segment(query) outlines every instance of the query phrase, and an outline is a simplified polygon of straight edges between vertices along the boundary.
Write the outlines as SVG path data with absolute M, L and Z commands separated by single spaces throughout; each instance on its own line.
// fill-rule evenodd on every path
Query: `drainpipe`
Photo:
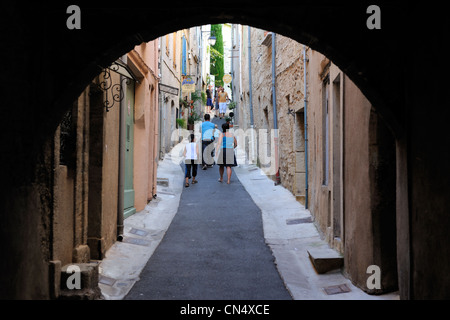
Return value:
M 159 102 L 158 100 L 159 108 L 159 143 L 160 147 L 159 150 L 158 159 L 163 159 L 165 154 L 165 144 L 164 146 L 165 132 L 166 132 L 165 127 L 166 123 L 165 122 L 165 109 L 163 106 L 164 101 L 165 97 L 164 93 L 160 92 L 159 93 Z M 162 81 L 162 70 L 163 62 L 162 58 L 163 54 L 161 50 L 161 39 L 163 38 L 160 38 L 159 45 L 159 83 L 163 82 Z
M 273 112 L 274 133 L 275 155 L 276 181 L 275 186 L 281 183 L 280 179 L 279 170 L 278 135 L 277 116 L 276 90 L 276 34 L 272 31 L 272 90 Z
M 253 162 L 255 158 L 255 153 L 254 155 L 255 150 L 254 141 L 254 125 L 253 114 L 252 93 L 252 82 L 251 61 L 251 28 L 252 27 L 248 26 L 248 57 L 249 77 L 249 90 L 250 110 L 250 120 L 251 134 L 252 148 L 251 146 L 252 152 L 251 158 L 252 162 Z
M 237 103 L 238 100 L 235 97 L 235 93 L 234 86 L 235 82 L 234 59 L 234 53 L 233 46 L 235 46 L 234 40 L 235 41 L 234 35 L 235 29 L 236 24 L 232 24 L 231 27 L 231 73 L 232 77 L 231 88 L 231 99 Z M 238 105 L 236 104 L 234 111 L 233 109 L 234 116 L 233 123 L 237 123 L 239 126 L 238 119 Z
M 306 69 L 306 64 L 307 60 L 306 55 L 306 46 L 303 46 L 303 56 L 304 76 L 303 74 L 304 80 L 304 127 L 305 149 L 305 209 L 308 209 L 308 138 L 307 111 L 307 90 Z
M 124 167 L 125 163 L 125 113 L 125 108 L 126 92 L 124 92 L 124 98 L 120 101 L 119 120 L 119 166 L 118 189 L 118 196 L 117 219 L 117 241 L 123 241 L 124 223 L 124 191 L 125 169 Z M 125 54 L 122 58 L 122 60 L 126 65 L 127 61 L 127 57 Z M 120 83 L 123 84 L 124 76 L 120 75 Z

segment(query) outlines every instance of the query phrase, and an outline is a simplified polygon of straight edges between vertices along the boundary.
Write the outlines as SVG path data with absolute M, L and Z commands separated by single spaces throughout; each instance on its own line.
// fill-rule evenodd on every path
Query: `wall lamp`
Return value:
M 216 37 L 214 33 L 215 32 L 209 31 L 200 31 L 203 33 L 211 33 L 210 38 L 209 36 L 208 41 L 210 45 L 210 46 L 214 46 L 216 42 Z

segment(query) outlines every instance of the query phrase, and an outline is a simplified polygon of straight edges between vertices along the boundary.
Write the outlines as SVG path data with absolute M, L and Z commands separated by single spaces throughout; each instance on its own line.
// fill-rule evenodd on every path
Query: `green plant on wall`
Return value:
M 236 107 L 237 103 L 234 101 L 230 101 L 228 105 L 228 109 L 232 110 Z
M 181 128 L 185 129 L 186 127 L 186 123 L 185 119 L 181 118 L 177 118 L 176 121 L 177 124 L 179 128 Z
M 206 92 L 202 92 L 201 94 L 202 100 L 203 105 L 206 105 L 207 101 L 207 99 Z
M 188 118 L 188 122 L 189 124 L 193 124 L 197 121 L 200 121 L 201 119 L 201 117 L 194 111 L 192 111 L 189 116 Z
M 180 96 L 179 101 L 180 106 L 187 107 L 185 108 L 189 107 L 189 105 L 188 101 L 183 99 L 182 99 Z
M 211 57 L 210 74 L 215 76 L 215 86 L 223 86 L 224 66 L 224 48 L 222 31 L 222 27 L 221 23 L 216 25 L 211 25 L 211 34 L 215 35 L 216 39 L 215 45 L 210 48 Z
M 198 90 L 194 92 L 191 92 L 191 99 L 193 102 L 194 104 L 196 101 L 200 101 L 202 99 L 201 92 Z

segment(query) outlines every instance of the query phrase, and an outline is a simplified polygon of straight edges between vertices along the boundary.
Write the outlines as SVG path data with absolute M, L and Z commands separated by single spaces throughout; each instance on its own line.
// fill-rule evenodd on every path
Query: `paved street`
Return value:
M 308 250 L 321 248 L 329 251 L 327 243 L 320 236 L 311 219 L 311 213 L 303 207 L 287 189 L 277 186 L 254 165 L 246 165 L 238 146 L 238 167 L 234 167 L 230 185 L 218 182 L 218 166 L 204 171 L 200 169 L 197 176 L 199 183 L 184 188 L 184 169 L 177 151 L 166 155 L 158 167 L 158 177 L 167 183 L 158 186 L 158 197 L 147 205 L 146 209 L 133 215 L 125 220 L 124 240 L 115 243 L 100 264 L 100 287 L 105 300 L 205 300 L 209 299 L 220 300 L 292 300 L 384 300 L 399 299 L 396 293 L 377 296 L 369 295 L 353 285 L 338 269 L 322 274 L 316 272 L 308 256 Z M 325 289 L 344 286 L 349 289 L 339 294 L 327 294 Z
M 199 182 L 183 190 L 178 211 L 164 237 L 140 275 L 140 281 L 137 281 L 125 299 L 191 299 L 195 300 L 208 299 L 269 299 L 274 300 L 291 298 L 274 264 L 274 258 L 264 239 L 261 212 L 242 185 L 234 172 L 230 184 L 218 182 L 218 166 L 204 170 L 199 169 L 197 178 Z

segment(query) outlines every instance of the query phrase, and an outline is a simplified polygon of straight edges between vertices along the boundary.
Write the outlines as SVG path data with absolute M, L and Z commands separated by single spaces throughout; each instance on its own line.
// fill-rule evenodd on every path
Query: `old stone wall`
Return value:
M 166 35 L 159 38 L 160 48 L 159 54 L 161 78 L 161 84 L 169 86 L 178 89 L 178 94 L 176 95 L 173 93 L 161 91 L 159 102 L 159 111 L 160 120 L 159 124 L 161 133 L 160 140 L 160 158 L 164 156 L 164 154 L 170 151 L 174 144 L 171 140 L 171 134 L 176 128 L 176 124 L 175 120 L 177 115 L 181 113 L 179 106 L 179 100 L 181 96 L 181 68 L 179 59 L 181 43 L 181 32 L 177 31 Z
M 276 43 L 275 72 L 276 102 L 276 111 L 278 134 L 278 158 L 280 180 L 283 186 L 290 190 L 303 204 L 305 200 L 304 125 L 303 113 L 304 103 L 303 62 L 302 45 L 290 38 L 275 34 Z M 276 177 L 275 158 L 275 150 L 274 117 L 272 78 L 272 33 L 261 29 L 251 28 L 251 33 L 253 117 L 258 149 L 256 161 L 275 181 Z M 241 47 L 242 53 L 241 65 L 242 79 L 240 95 L 239 126 L 246 131 L 250 126 L 250 104 L 248 90 L 248 58 L 244 51 L 249 46 L 246 42 L 247 34 L 245 29 L 242 35 L 242 43 Z

